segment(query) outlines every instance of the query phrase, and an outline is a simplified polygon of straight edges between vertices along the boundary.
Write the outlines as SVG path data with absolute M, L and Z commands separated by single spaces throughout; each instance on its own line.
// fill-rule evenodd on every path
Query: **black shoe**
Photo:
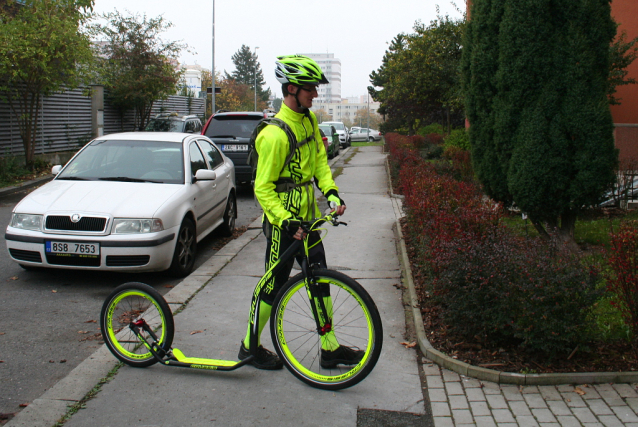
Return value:
M 255 367 L 259 369 L 268 370 L 277 370 L 283 368 L 283 363 L 276 354 L 266 349 L 260 345 L 257 350 L 257 353 L 254 359 L 250 363 Z M 243 360 L 251 355 L 250 350 L 246 349 L 242 341 L 238 356 L 239 360 Z
M 321 359 L 320 364 L 322 368 L 326 369 L 335 368 L 338 364 L 347 365 L 355 365 L 359 363 L 363 357 L 365 352 L 355 347 L 347 347 L 342 345 L 334 351 L 321 350 Z

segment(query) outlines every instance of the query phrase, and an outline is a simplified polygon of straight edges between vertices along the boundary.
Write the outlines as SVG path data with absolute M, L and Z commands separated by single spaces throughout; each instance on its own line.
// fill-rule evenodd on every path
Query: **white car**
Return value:
M 53 180 L 28 195 L 15 206 L 5 237 L 10 257 L 25 268 L 38 267 L 128 272 L 169 271 L 174 276 L 186 276 L 192 271 L 198 241 L 220 226 L 223 235 L 231 235 L 234 229 L 237 212 L 234 165 L 206 136 L 191 134 L 167 132 L 137 132 L 105 135 L 90 142 L 63 167 L 54 166 L 52 171 L 56 176 Z
M 350 132 L 350 137 L 352 141 L 367 141 L 372 142 L 381 140 L 381 133 L 376 130 L 365 128 L 352 128 Z
M 342 122 L 330 121 L 326 122 L 322 122 L 321 124 L 334 126 L 336 130 L 339 135 L 339 140 L 341 147 L 345 148 L 351 145 L 351 141 L 349 136 L 348 129 Z

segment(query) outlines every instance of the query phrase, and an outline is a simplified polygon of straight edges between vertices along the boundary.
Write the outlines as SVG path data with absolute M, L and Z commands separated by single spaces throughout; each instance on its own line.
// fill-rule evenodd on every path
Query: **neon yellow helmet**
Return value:
M 277 59 L 275 72 L 277 80 L 283 84 L 289 83 L 301 86 L 305 84 L 317 85 L 330 83 L 317 63 L 312 59 L 306 56 L 300 55 L 288 55 L 286 56 L 279 56 Z

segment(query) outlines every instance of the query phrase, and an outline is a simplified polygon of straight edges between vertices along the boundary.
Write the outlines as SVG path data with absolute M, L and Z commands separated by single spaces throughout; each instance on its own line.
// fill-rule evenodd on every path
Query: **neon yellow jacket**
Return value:
M 335 183 L 327 159 L 327 154 L 318 127 L 312 125 L 318 122 L 313 112 L 309 112 L 312 119 L 301 113 L 297 113 L 282 103 L 280 112 L 275 116 L 289 124 L 299 143 L 314 134 L 314 138 L 307 143 L 298 147 L 289 164 L 282 170 L 289 151 L 289 141 L 284 131 L 275 125 L 266 126 L 259 134 L 254 145 L 259 155 L 254 187 L 254 193 L 268 219 L 272 224 L 281 225 L 282 220 L 292 218 L 307 220 L 321 216 L 315 199 L 313 177 L 323 194 L 339 192 Z M 304 184 L 295 188 L 288 192 L 275 192 L 276 181 L 291 177 L 295 184 Z

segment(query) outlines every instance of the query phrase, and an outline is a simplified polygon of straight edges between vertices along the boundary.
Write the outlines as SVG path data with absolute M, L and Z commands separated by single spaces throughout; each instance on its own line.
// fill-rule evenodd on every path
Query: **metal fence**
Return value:
M 36 137 L 35 155 L 39 155 L 70 151 L 76 151 L 92 139 L 91 106 L 91 97 L 86 88 L 80 88 L 42 98 Z M 0 101 L 0 157 L 24 156 L 24 150 L 16 118 L 7 103 Z M 183 96 L 170 96 L 165 100 L 155 102 L 151 116 L 164 112 L 177 112 L 183 114 L 194 114 L 203 119 L 205 111 L 205 100 L 200 98 L 191 98 Z M 128 131 L 135 131 L 136 113 L 132 110 L 121 112 L 112 106 L 107 91 L 104 100 L 104 134 Z

